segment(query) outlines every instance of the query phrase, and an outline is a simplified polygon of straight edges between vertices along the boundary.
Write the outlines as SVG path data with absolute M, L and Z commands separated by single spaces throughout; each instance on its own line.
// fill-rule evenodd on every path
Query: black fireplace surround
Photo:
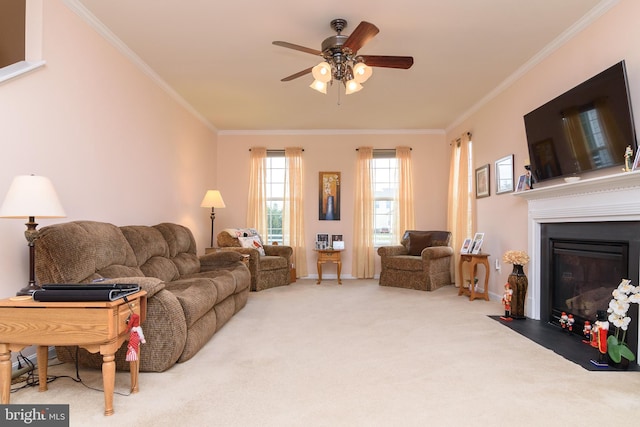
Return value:
M 606 310 L 612 297 L 611 293 L 618 285 L 623 278 L 631 279 L 633 286 L 638 285 L 640 253 L 640 221 L 606 221 L 604 222 L 570 222 L 541 224 L 540 295 L 540 319 L 559 326 L 560 313 L 572 314 L 575 320 L 573 332 L 582 336 L 584 321 L 594 323 L 596 310 Z M 629 313 L 632 319 L 627 334 L 627 343 L 637 358 L 638 328 L 638 304 L 632 304 Z

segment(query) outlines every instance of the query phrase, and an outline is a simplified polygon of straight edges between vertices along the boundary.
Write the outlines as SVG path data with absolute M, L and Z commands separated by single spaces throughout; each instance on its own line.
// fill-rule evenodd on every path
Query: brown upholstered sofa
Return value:
M 291 259 L 293 251 L 291 247 L 280 245 L 267 245 L 263 243 L 261 238 L 255 229 L 226 229 L 220 232 L 217 236 L 217 244 L 222 251 L 232 251 L 249 255 L 249 269 L 251 273 L 251 291 L 257 291 L 290 284 L 291 280 L 290 267 L 291 269 Z M 249 239 L 254 238 L 254 246 L 246 245 L 251 247 L 243 247 L 239 239 L 243 238 Z M 260 248 L 263 248 L 265 254 L 261 254 Z
M 108 223 L 88 221 L 76 221 L 42 227 L 36 245 L 36 276 L 39 283 L 90 283 L 97 279 L 108 278 L 108 282 L 137 283 L 147 292 L 147 317 L 142 327 L 147 342 L 141 346 L 140 370 L 162 372 L 178 362 L 183 362 L 193 357 L 225 323 L 246 304 L 249 292 L 250 274 L 240 255 L 232 252 L 207 254 L 198 258 L 194 237 L 189 229 L 178 224 L 164 223 L 153 226 L 117 226 Z M 78 353 L 81 364 L 98 368 L 102 362 L 100 355 L 92 354 L 80 349 Z M 57 347 L 58 358 L 67 362 L 75 360 L 77 347 Z M 128 370 L 129 363 L 125 361 L 126 345 L 116 353 L 117 369 Z
M 451 275 L 451 264 L 453 260 L 453 250 L 449 245 L 451 233 L 447 231 L 427 231 L 407 230 L 404 234 L 400 245 L 379 247 L 377 252 L 381 257 L 381 269 L 379 285 L 406 288 L 427 291 L 432 291 L 446 285 L 452 284 Z

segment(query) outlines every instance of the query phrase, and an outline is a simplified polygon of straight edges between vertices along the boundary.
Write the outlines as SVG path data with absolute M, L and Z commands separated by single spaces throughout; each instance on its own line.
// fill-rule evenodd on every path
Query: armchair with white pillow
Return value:
M 290 246 L 264 244 L 257 230 L 250 228 L 229 228 L 221 231 L 217 236 L 217 244 L 220 250 L 230 250 L 249 255 L 249 269 L 251 273 L 251 291 L 259 291 L 274 287 L 288 285 L 291 279 L 290 269 L 293 250 Z

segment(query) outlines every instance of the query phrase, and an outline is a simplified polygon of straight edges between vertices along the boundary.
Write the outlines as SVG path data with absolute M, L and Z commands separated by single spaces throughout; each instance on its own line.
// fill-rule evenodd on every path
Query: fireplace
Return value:
M 640 259 L 640 222 L 636 221 L 621 222 L 611 221 L 609 222 L 585 222 L 545 223 L 541 225 L 540 275 L 540 319 L 559 326 L 561 313 L 571 314 L 575 320 L 573 332 L 582 336 L 584 321 L 595 322 L 597 310 L 606 310 L 612 297 L 612 292 L 623 278 L 639 277 L 638 262 L 630 261 Z M 637 349 L 638 323 L 637 305 L 632 305 L 629 313 L 632 319 L 627 335 L 627 341 L 631 349 Z
M 571 309 L 584 303 L 585 293 L 591 304 L 597 304 L 599 288 L 599 283 L 610 282 L 611 290 L 624 278 L 629 278 L 635 286 L 640 282 L 640 272 L 638 266 L 640 261 L 640 170 L 586 179 L 571 183 L 562 183 L 513 194 L 528 201 L 528 242 L 531 259 L 528 270 L 529 287 L 525 309 L 526 316 L 534 319 L 553 322 L 558 310 L 570 305 Z M 567 290 L 552 291 L 548 285 L 555 273 L 559 281 L 581 290 L 578 295 L 566 296 Z M 638 355 L 637 325 L 638 321 L 637 305 L 632 305 L 635 333 L 632 349 Z M 591 316 L 591 311 L 583 307 L 578 315 L 584 318 Z M 583 279 L 585 275 L 595 283 L 585 284 Z M 555 296 L 557 306 L 552 306 Z M 554 250 L 557 258 L 552 260 Z

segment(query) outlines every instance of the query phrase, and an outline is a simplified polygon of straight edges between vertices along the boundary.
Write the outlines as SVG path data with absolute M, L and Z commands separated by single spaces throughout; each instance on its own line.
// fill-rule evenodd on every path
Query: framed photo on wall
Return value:
M 340 172 L 319 172 L 319 220 L 340 220 Z
M 511 154 L 500 159 L 495 162 L 496 188 L 496 194 L 500 194 L 514 191 L 514 156 Z
M 490 196 L 490 190 L 489 163 L 476 169 L 475 173 L 476 183 L 476 198 L 481 198 Z

